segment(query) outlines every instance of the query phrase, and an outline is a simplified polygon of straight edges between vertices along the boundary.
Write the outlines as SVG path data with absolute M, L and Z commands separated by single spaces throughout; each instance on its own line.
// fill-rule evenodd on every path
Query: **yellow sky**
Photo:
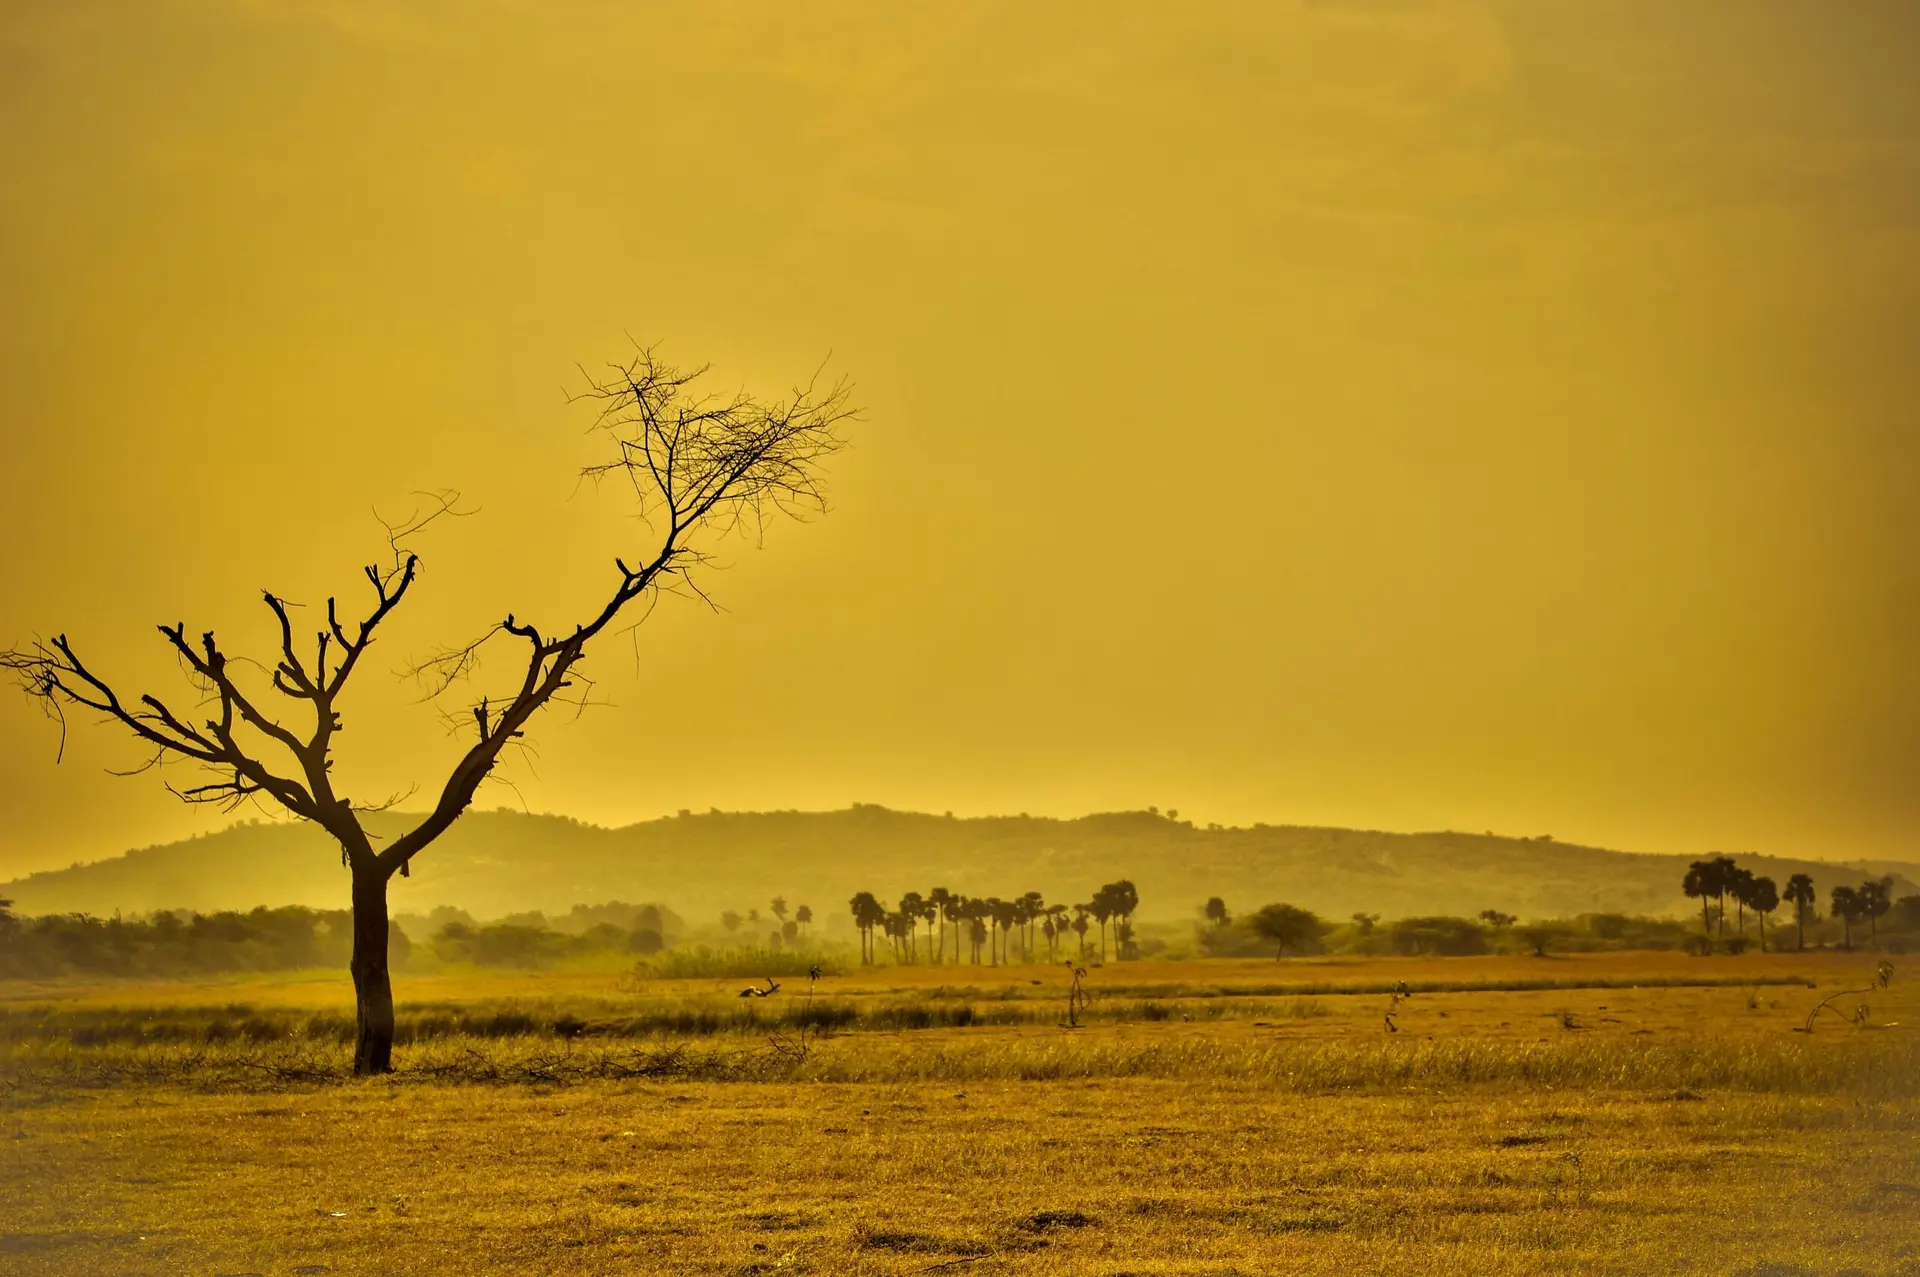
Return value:
M 593 444 L 563 392 L 635 336 L 747 386 L 776 390 L 830 355 L 866 406 L 824 520 L 726 550 L 718 616 L 677 604 L 596 662 L 608 708 L 542 728 L 538 759 L 481 799 L 616 823 L 686 808 L 888 806 L 1064 814 L 1158 803 L 1198 819 L 1531 832 L 1642 849 L 1920 857 L 1920 5 L 1372 0 L 1195 4 L 454 4 L 45 1 L 0 10 L 0 527 L 0 645 L 62 629 L 127 680 L 175 688 L 153 622 L 219 627 L 232 647 L 268 641 L 262 586 L 316 605 L 379 545 L 370 508 L 403 512 L 414 489 L 458 487 L 482 513 L 430 536 L 427 573 L 351 704 L 339 771 L 363 798 L 439 781 L 456 746 L 386 671 L 511 609 L 555 629 L 593 606 L 634 532 L 618 499 L 575 490 Z M 104 770 L 139 757 L 108 728 L 77 730 L 58 769 L 50 727 L 20 697 L 0 702 L 0 877 L 181 835 L 218 819 Z

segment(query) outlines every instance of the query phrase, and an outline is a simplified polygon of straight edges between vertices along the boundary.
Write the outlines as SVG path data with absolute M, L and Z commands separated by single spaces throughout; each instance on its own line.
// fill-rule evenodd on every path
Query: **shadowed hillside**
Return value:
M 1020 817 L 957 819 L 858 805 L 842 811 L 690 814 L 610 830 L 565 818 L 498 811 L 471 813 L 417 862 L 413 877 L 394 881 L 395 912 L 420 912 L 448 903 L 485 917 L 532 909 L 561 913 L 574 904 L 619 899 L 662 900 L 692 918 L 730 907 L 764 906 L 774 894 L 811 904 L 828 925 L 840 926 L 848 897 L 864 888 L 888 898 L 938 885 L 975 895 L 1040 890 L 1050 900 L 1083 900 L 1099 884 L 1124 876 L 1138 884 L 1145 918 L 1187 918 L 1208 895 L 1223 895 L 1236 910 L 1283 898 L 1336 918 L 1360 909 L 1395 916 L 1499 909 L 1527 917 L 1597 912 L 1686 913 L 1690 905 L 1678 888 L 1688 857 L 1632 854 L 1547 841 L 1458 833 L 1407 834 L 1293 826 L 1207 829 L 1146 812 L 1100 814 L 1069 820 Z M 0 885 L 22 913 L 203 910 L 285 904 L 344 908 L 348 879 L 327 836 L 306 825 L 247 823 L 213 834 Z M 1915 891 L 1920 867 L 1885 863 L 1826 864 L 1738 854 L 1742 863 L 1783 883 L 1791 872 L 1808 872 L 1821 887 L 1887 872 L 1900 878 L 1895 894 Z M 376 837 L 391 837 L 411 821 L 403 814 L 368 816 Z

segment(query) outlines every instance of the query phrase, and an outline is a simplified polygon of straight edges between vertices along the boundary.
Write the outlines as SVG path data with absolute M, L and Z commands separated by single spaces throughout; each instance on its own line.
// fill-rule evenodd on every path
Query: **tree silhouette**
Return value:
M 1751 880 L 1748 886 L 1748 897 L 1746 902 L 1755 912 L 1758 919 L 1761 951 L 1766 953 L 1766 918 L 1781 902 L 1775 881 L 1770 877 L 1762 876 Z
M 1357 912 L 1351 916 L 1351 920 L 1359 930 L 1360 935 L 1364 936 L 1371 935 L 1381 916 L 1377 913 Z
M 384 848 L 377 850 L 360 817 L 389 803 L 360 803 L 335 788 L 334 748 L 349 682 L 389 616 L 404 603 L 419 577 L 420 557 L 410 548 L 415 535 L 454 506 L 448 495 L 427 515 L 388 527 L 389 560 L 364 570 L 372 598 L 356 618 L 332 597 L 310 645 L 296 636 L 291 602 L 268 591 L 262 597 L 279 630 L 279 649 L 262 665 L 228 652 L 210 630 L 192 639 L 183 621 L 158 628 L 203 704 L 180 711 L 155 694 L 125 695 L 63 634 L 0 654 L 0 662 L 64 729 L 68 710 L 89 710 L 129 731 L 149 753 L 145 768 L 186 761 L 202 769 L 204 780 L 172 791 L 185 801 L 226 807 L 267 799 L 332 836 L 351 875 L 356 1022 L 355 1073 L 390 1071 L 394 1021 L 388 951 L 388 882 L 458 819 L 508 747 L 520 744 L 536 715 L 554 701 L 584 706 L 583 659 L 596 639 L 669 588 L 699 591 L 691 576 L 707 559 L 698 542 L 709 534 L 761 529 L 774 516 L 820 508 L 819 465 L 840 446 L 834 428 L 850 414 L 844 385 L 764 403 L 744 394 L 714 399 L 695 386 L 704 371 L 668 368 L 645 350 L 588 386 L 582 397 L 598 405 L 597 427 L 609 441 L 612 459 L 584 471 L 589 479 L 617 478 L 629 484 L 655 540 L 633 564 L 618 558 L 610 587 L 581 623 L 546 632 L 510 613 L 481 638 L 414 667 L 435 696 L 477 674 L 483 647 L 502 634 L 525 643 L 523 669 L 504 697 L 483 696 L 454 722 L 470 720 L 473 742 L 454 765 L 426 816 Z M 275 707 L 304 715 L 305 727 L 283 723 Z
M 809 931 L 813 920 L 813 912 L 807 904 L 800 904 L 795 911 L 795 921 L 803 931 Z
M 947 899 L 940 907 L 945 924 L 952 926 L 955 939 L 955 965 L 962 963 L 963 924 L 967 918 L 966 911 L 967 899 L 959 893 L 950 893 Z
M 1891 892 L 1894 879 L 1890 876 L 1864 882 L 1856 891 L 1861 907 L 1861 913 L 1868 919 L 1870 928 L 1870 944 L 1877 949 L 1877 920 L 1889 911 L 1892 903 Z
M 1492 909 L 1483 911 L 1478 915 L 1480 919 L 1496 930 L 1513 926 L 1518 920 L 1516 916 Z
M 1282 958 L 1288 949 L 1303 949 L 1320 934 L 1321 923 L 1318 917 L 1309 911 L 1289 904 L 1277 903 L 1263 906 L 1247 920 L 1255 933 L 1268 940 L 1276 946 L 1276 959 Z
M 1853 887 L 1841 885 L 1833 887 L 1830 893 L 1830 911 L 1832 916 L 1841 919 L 1843 923 L 1843 947 L 1851 952 L 1851 927 L 1864 911 L 1863 904 L 1858 892 Z
M 1089 918 L 1090 908 L 1085 905 L 1073 905 L 1074 916 L 1070 929 L 1075 932 L 1079 943 L 1079 955 L 1083 960 L 1086 956 L 1088 948 L 1086 936 L 1090 927 Z
M 1746 909 L 1750 906 L 1755 880 L 1752 871 L 1729 863 L 1725 876 L 1726 890 L 1736 901 L 1738 934 L 1744 937 L 1744 922 Z
M 986 916 L 980 902 L 971 902 L 967 917 L 974 965 L 980 964 L 980 947 L 988 940 L 988 933 L 982 918 Z
M 1806 921 L 1817 905 L 1817 892 L 1814 882 L 1807 874 L 1797 873 L 1790 876 L 1782 897 L 1795 905 L 1795 918 L 1798 934 L 1797 949 L 1804 952 L 1804 934 Z
M 917 926 L 926 904 L 925 899 L 917 892 L 910 891 L 901 898 L 899 912 L 909 924 L 906 939 L 908 947 L 908 961 L 917 961 Z
M 928 894 L 927 898 L 930 909 L 930 918 L 934 921 L 937 931 L 937 942 L 935 948 L 934 959 L 936 966 L 944 961 L 944 943 L 947 923 L 950 919 L 948 910 L 953 900 L 953 894 L 945 887 L 935 887 Z
M 1056 903 L 1048 906 L 1046 911 L 1053 926 L 1053 934 L 1056 939 L 1062 939 L 1066 933 L 1068 926 L 1067 915 L 1069 911 L 1069 906 L 1063 903 Z M 1049 954 L 1051 959 L 1054 953 L 1050 946 Z
M 1029 891 L 1020 896 L 1019 903 L 1021 915 L 1021 922 L 1025 929 L 1025 937 L 1023 943 L 1023 961 L 1032 962 L 1033 934 L 1034 923 L 1045 914 L 1046 906 L 1042 894 L 1037 891 Z
M 722 912 L 720 916 L 721 925 L 730 933 L 737 931 L 744 919 L 737 911 L 729 909 Z
M 1717 857 L 1691 862 L 1683 879 L 1683 891 L 1690 898 L 1701 899 L 1703 929 L 1710 936 L 1713 931 L 1713 925 L 1707 902 L 1724 894 L 1726 860 Z
M 1106 961 L 1108 956 L 1107 943 L 1107 925 L 1116 912 L 1109 888 L 1103 887 L 1095 893 L 1086 908 L 1100 928 L 1100 950 L 1102 963 Z
M 1130 880 L 1120 879 L 1104 890 L 1110 891 L 1115 913 L 1130 924 L 1139 903 L 1139 896 L 1134 884 Z M 1170 818 L 1174 814 L 1170 811 Z
M 1012 930 L 1015 925 L 1019 910 L 1015 902 L 992 897 L 989 902 L 991 909 L 991 917 L 998 934 L 999 950 L 998 962 L 1009 963 L 1008 941 Z
M 849 903 L 851 915 L 862 940 L 862 964 L 871 965 L 874 960 L 873 945 L 873 930 L 884 922 L 886 911 L 871 892 L 861 891 L 851 898 Z
M 1203 908 L 1203 916 L 1213 929 L 1220 930 L 1231 924 L 1231 916 L 1227 906 L 1222 897 L 1214 896 L 1208 899 Z
M 784 924 L 788 913 L 788 904 L 783 896 L 775 896 L 771 902 L 770 908 L 777 920 Z

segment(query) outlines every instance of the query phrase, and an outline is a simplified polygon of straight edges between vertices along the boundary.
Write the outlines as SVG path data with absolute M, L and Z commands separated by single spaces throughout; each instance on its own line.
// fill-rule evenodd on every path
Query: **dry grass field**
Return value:
M 1334 1273 L 1920 1273 L 1920 984 L 1900 969 L 1888 989 L 1840 999 L 1811 1035 L 1795 1031 L 1823 997 L 1871 983 L 1874 959 L 1862 954 L 1715 958 L 1612 953 L 1571 958 L 1148 963 L 1093 969 L 1083 1028 L 1067 1030 L 1063 968 L 885 968 L 824 979 L 809 1011 L 802 980 L 769 999 L 739 999 L 742 980 L 651 982 L 611 973 L 403 978 L 401 1072 L 369 1083 L 345 1078 L 346 980 L 333 973 L 188 985 L 0 989 L 0 1271 L 27 1273 L 1044 1273 L 1049 1275 Z

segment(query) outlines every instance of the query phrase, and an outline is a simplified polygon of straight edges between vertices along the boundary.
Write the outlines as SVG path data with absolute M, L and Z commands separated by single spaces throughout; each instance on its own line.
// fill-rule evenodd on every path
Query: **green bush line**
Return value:
M 517 1037 L 617 1039 L 755 1034 L 806 1029 L 847 1032 L 898 1032 L 930 1029 L 1055 1024 L 1065 1019 L 1064 1005 L 1033 1000 L 977 1006 L 966 1003 L 908 1001 L 873 1006 L 823 999 L 811 1002 L 787 1001 L 768 1011 L 756 1004 L 701 1006 L 592 1018 L 519 1009 L 492 1012 L 427 1008 L 401 1013 L 396 1019 L 395 1043 L 404 1045 L 455 1037 L 490 1039 Z M 167 1043 L 275 1042 L 281 1040 L 351 1043 L 356 1033 L 353 1018 L 342 1013 L 262 1013 L 244 1005 L 215 1010 L 154 1014 L 140 1011 L 52 1012 L 49 1008 L 0 1013 L 0 1042 L 59 1041 L 77 1047 Z M 1181 1009 L 1165 1002 L 1104 1000 L 1083 1013 L 1083 1018 L 1108 1022 L 1155 1022 L 1179 1018 Z M 1296 1000 L 1276 1005 L 1250 1002 L 1232 1009 L 1272 1018 L 1311 1018 L 1331 1014 L 1320 1004 Z M 1221 1008 L 1210 1005 L 1202 1016 L 1217 1020 Z
M 1195 998 L 1378 995 L 1398 992 L 1416 994 L 1491 992 L 1520 992 L 1598 989 L 1755 987 L 1794 986 L 1816 989 L 1817 981 L 1801 975 L 1755 975 L 1747 976 L 1554 977 L 1459 980 L 1296 981 L 1250 985 L 1193 986 L 1174 984 L 1124 985 L 1100 990 L 1107 996 Z
M 1218 1042 L 1195 1039 L 1142 1044 L 1064 1035 L 1042 1039 L 873 1050 L 872 1044 L 835 1039 L 798 1053 L 773 1046 L 697 1049 L 684 1043 L 654 1047 L 560 1044 L 530 1039 L 449 1039 L 411 1051 L 388 1080 L 353 1080 L 344 1054 L 303 1044 L 164 1045 L 90 1052 L 54 1045 L 0 1054 L 1 1091 L 30 1096 L 33 1091 L 135 1084 L 178 1084 L 209 1088 L 273 1088 L 291 1085 L 558 1084 L 630 1080 L 844 1084 L 1065 1080 L 1111 1078 L 1238 1081 L 1298 1093 L 1517 1085 L 1591 1088 L 1692 1100 L 1708 1089 L 1764 1093 L 1846 1093 L 1875 1100 L 1920 1097 L 1920 1040 L 1868 1034 L 1829 1040 L 1796 1039 L 1754 1043 L 1604 1043 L 1575 1039 L 1531 1043 L 1472 1041 L 1304 1041 Z

